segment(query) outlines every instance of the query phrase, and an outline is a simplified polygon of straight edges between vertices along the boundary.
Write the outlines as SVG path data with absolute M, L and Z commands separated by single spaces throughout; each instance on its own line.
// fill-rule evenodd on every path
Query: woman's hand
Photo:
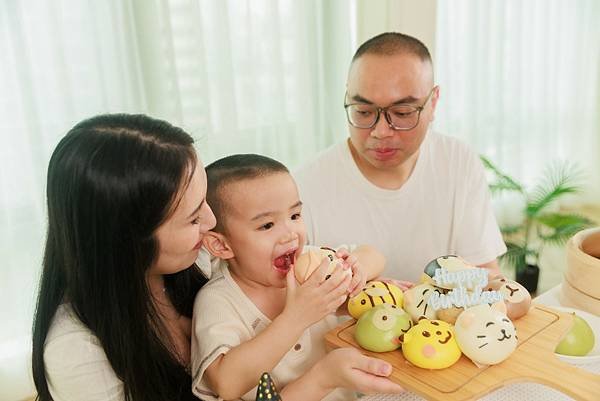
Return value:
M 321 371 L 318 377 L 322 377 L 321 385 L 333 388 L 341 387 L 350 388 L 366 394 L 373 393 L 399 393 L 405 391 L 402 387 L 387 378 L 392 372 L 392 367 L 388 362 L 363 355 L 356 348 L 340 348 L 330 352 L 320 361 L 314 367 Z
M 367 280 L 367 276 L 366 272 L 362 269 L 357 257 L 349 252 L 346 248 L 341 248 L 336 252 L 336 256 L 344 260 L 345 267 L 350 268 L 352 272 L 352 279 L 349 286 L 348 291 L 350 297 L 357 295 L 364 287 Z
M 347 388 L 367 394 L 372 393 L 384 393 L 393 394 L 405 391 L 402 387 L 387 378 L 392 372 L 392 366 L 384 361 L 363 355 L 355 348 L 340 348 L 330 352 L 320 360 L 306 373 L 294 381 L 289 383 L 280 392 L 283 399 L 287 401 L 313 401 L 320 400 L 336 388 Z

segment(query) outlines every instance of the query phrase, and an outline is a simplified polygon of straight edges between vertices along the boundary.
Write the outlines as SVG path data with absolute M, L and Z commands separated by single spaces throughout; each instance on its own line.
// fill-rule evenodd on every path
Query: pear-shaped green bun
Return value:
M 595 335 L 588 323 L 582 318 L 575 314 L 574 315 L 574 320 L 573 325 L 571 328 L 555 349 L 555 352 L 559 354 L 573 356 L 585 356 L 593 349 L 595 342 Z

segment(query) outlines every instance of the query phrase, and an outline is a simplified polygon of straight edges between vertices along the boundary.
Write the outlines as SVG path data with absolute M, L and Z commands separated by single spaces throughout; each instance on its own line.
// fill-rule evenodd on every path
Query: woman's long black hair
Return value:
M 159 255 L 155 231 L 172 211 L 197 164 L 192 138 L 182 130 L 166 122 L 141 115 L 112 114 L 94 117 L 77 124 L 58 144 L 50 160 L 47 178 L 48 229 L 43 264 L 33 328 L 33 377 L 40 401 L 51 401 L 44 364 L 44 344 L 53 318 L 60 304 L 68 302 L 77 316 L 98 338 L 116 375 L 123 381 L 126 400 L 141 401 L 194 400 L 191 390 L 191 377 L 175 356 L 174 347 L 154 307 L 146 279 L 146 272 Z M 206 281 L 195 266 L 164 278 L 167 293 L 180 314 L 191 317 L 194 295 Z

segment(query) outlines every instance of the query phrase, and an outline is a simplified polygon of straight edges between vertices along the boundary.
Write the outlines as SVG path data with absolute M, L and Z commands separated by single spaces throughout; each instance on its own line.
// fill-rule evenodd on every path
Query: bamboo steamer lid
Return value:
M 597 243 L 600 241 L 600 227 L 583 230 L 574 235 L 567 243 L 567 270 L 565 274 L 565 281 L 574 289 L 592 299 L 596 299 L 600 303 L 600 259 L 584 252 L 581 244 L 585 245 L 585 250 L 593 253 L 600 250 L 600 244 Z
M 589 235 L 582 239 L 581 246 L 582 251 L 586 254 L 594 257 L 600 259 L 600 229 L 595 229 L 595 231 L 589 234 Z
M 584 294 L 577 289 L 571 286 L 568 281 L 564 280 L 561 286 L 561 291 L 559 297 L 559 301 L 561 305 L 578 309 L 600 316 L 600 299 L 597 299 Z

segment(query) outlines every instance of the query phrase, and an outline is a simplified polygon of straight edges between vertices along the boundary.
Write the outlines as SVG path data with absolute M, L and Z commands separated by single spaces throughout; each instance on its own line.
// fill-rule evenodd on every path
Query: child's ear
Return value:
M 212 255 L 221 259 L 230 259 L 234 257 L 233 251 L 229 245 L 226 238 L 222 234 L 212 231 L 208 231 L 204 236 L 202 240 L 204 246 Z

